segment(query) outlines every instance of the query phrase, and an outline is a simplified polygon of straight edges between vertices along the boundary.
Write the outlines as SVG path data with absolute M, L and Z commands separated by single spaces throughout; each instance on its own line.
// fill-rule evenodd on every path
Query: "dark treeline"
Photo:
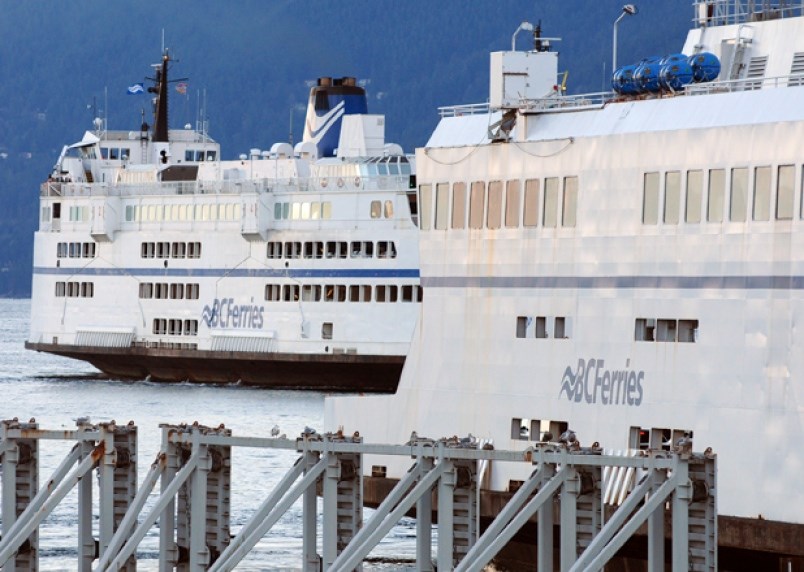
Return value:
M 569 71 L 569 93 L 606 90 L 611 69 L 612 24 L 622 9 L 621 1 L 591 0 L 540 2 L 517 0 L 317 0 L 313 2 L 290 0 L 223 2 L 218 0 L 111 2 L 98 0 L 17 2 L 0 1 L 0 296 L 29 296 L 33 237 L 37 224 L 38 190 L 64 145 L 79 140 L 96 115 L 106 117 L 110 129 L 138 129 L 143 113 L 151 123 L 149 96 L 126 96 L 126 86 L 144 81 L 159 58 L 163 42 L 176 60 L 172 77 L 189 77 L 186 97 L 172 92 L 171 128 L 196 123 L 203 101 L 212 136 L 221 142 L 224 159 L 289 138 L 291 115 L 295 142 L 300 138 L 309 81 L 321 76 L 354 76 L 367 81 L 370 112 L 387 114 L 386 137 L 410 151 L 424 144 L 438 119 L 437 106 L 485 101 L 488 93 L 488 51 L 510 49 L 511 37 L 521 21 L 541 22 L 545 36 L 563 38 L 554 47 L 561 53 L 560 68 Z M 624 63 L 680 50 L 693 13 L 688 0 L 652 1 L 640 4 L 640 13 L 620 23 L 619 61 Z M 518 49 L 530 47 L 526 33 L 519 35 Z

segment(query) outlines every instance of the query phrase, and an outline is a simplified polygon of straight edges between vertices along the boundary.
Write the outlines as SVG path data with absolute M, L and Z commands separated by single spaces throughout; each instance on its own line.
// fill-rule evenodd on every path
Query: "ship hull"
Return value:
M 404 356 L 363 355 L 347 354 L 314 355 L 283 353 L 267 353 L 133 347 L 121 348 L 96 347 L 28 342 L 26 348 L 88 362 L 112 378 L 139 379 L 164 382 L 184 382 L 246 385 L 284 389 L 348 392 L 390 393 L 396 390 L 404 362 Z

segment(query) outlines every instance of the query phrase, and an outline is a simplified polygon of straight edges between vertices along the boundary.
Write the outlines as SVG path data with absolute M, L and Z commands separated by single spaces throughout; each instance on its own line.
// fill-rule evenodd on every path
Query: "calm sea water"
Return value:
M 124 381 L 104 379 L 90 364 L 26 350 L 23 345 L 28 333 L 30 300 L 0 300 L 0 411 L 0 419 L 18 418 L 24 422 L 34 417 L 42 429 L 74 429 L 77 417 L 88 416 L 93 423 L 114 420 L 120 425 L 133 419 L 139 430 L 139 478 L 141 482 L 159 450 L 160 438 L 159 423 L 199 423 L 213 427 L 223 423 L 236 435 L 267 437 L 275 424 L 290 437 L 300 434 L 307 425 L 324 432 L 322 424 L 324 393 L 277 391 L 230 386 L 199 386 L 188 384 L 159 384 L 146 381 Z M 232 454 L 231 528 L 235 535 L 298 457 L 294 452 L 235 448 Z M 76 568 L 77 498 L 71 492 L 40 527 L 40 570 L 71 570 Z M 301 567 L 301 507 L 297 504 L 257 546 L 238 570 L 293 570 Z M 412 570 L 415 551 L 415 522 L 405 518 L 372 553 L 364 570 Z M 42 441 L 40 445 L 40 484 L 48 478 L 74 444 L 69 442 Z M 153 529 L 140 546 L 138 553 L 138 570 L 157 570 L 158 533 Z M 364 519 L 370 518 L 370 511 L 365 511 Z

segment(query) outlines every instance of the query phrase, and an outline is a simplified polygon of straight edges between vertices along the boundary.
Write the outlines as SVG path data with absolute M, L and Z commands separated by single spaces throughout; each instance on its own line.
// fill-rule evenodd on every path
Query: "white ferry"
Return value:
M 327 398 L 324 422 L 330 427 L 346 424 L 371 442 L 407 442 L 412 432 L 431 438 L 470 434 L 501 449 L 521 449 L 572 431 L 584 447 L 595 442 L 626 455 L 647 448 L 668 448 L 684 437 L 692 438 L 696 452 L 710 447 L 717 454 L 720 567 L 728 570 L 799 570 L 804 562 L 804 228 L 804 2 L 702 0 L 694 3 L 695 19 L 679 56 L 623 68 L 615 77 L 616 92 L 576 96 L 563 94 L 554 42 L 536 36 L 534 50 L 491 53 L 490 104 L 441 108 L 442 118 L 425 147 L 417 150 L 421 278 L 427 296 L 396 395 Z M 484 495 L 505 498 L 533 469 L 493 467 Z M 376 492 L 408 466 L 377 458 L 368 462 Z
M 31 329 L 26 347 L 87 361 L 110 376 L 168 381 L 227 382 L 289 388 L 358 391 L 394 391 L 411 341 L 421 298 L 419 281 L 414 158 L 386 140 L 384 116 L 368 114 L 365 90 L 352 78 L 321 78 L 311 90 L 303 140 L 294 146 L 279 142 L 266 151 L 255 149 L 235 160 L 222 161 L 219 146 L 203 129 L 168 129 L 169 58 L 168 52 L 154 68 L 154 123 L 133 131 L 108 131 L 100 118 L 81 140 L 64 148 L 48 181 L 41 186 L 39 231 L 35 234 Z

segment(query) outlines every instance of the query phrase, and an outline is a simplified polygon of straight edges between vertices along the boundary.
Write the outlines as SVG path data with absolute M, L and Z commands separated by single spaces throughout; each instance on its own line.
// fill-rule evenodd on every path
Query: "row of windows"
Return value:
M 216 161 L 216 150 L 200 150 L 186 149 L 185 154 L 184 160 L 188 162 Z
M 755 167 L 752 171 L 746 167 L 740 167 L 729 170 L 723 169 L 676 171 L 645 173 L 643 185 L 643 224 L 657 225 L 660 219 L 664 224 L 679 224 L 683 211 L 683 220 L 688 223 L 700 223 L 705 216 L 707 222 L 723 222 L 727 212 L 730 222 L 746 222 L 750 206 L 751 219 L 755 221 L 769 221 L 772 215 L 775 220 L 792 220 L 794 213 L 795 165 L 780 165 L 775 170 L 770 166 Z M 682 211 L 682 195 L 685 199 Z
M 199 299 L 199 284 L 195 283 L 189 283 L 185 284 L 179 283 L 140 283 L 139 288 L 139 298 L 144 299 Z
M 692 343 L 697 341 L 698 329 L 699 324 L 698 320 L 652 319 L 654 318 L 637 318 L 635 322 L 635 341 L 683 342 Z
M 126 160 L 130 157 L 131 153 L 131 149 L 127 147 L 107 147 L 101 146 L 101 155 L 103 159 L 120 160 L 118 159 Z
M 91 211 L 89 206 L 70 206 L 68 214 L 68 221 L 73 222 L 88 222 L 90 217 L 90 213 Z M 55 212 L 54 217 L 55 219 Z
M 96 257 L 96 242 L 59 242 L 57 245 L 57 258 L 92 258 Z
M 330 201 L 323 201 L 321 202 L 295 202 L 275 203 L 274 208 L 274 220 L 309 220 L 328 219 L 332 218 L 332 206 Z
M 437 229 L 493 229 L 543 226 L 547 228 L 564 227 L 574 227 L 576 223 L 578 192 L 578 176 L 565 177 L 549 177 L 544 179 L 544 194 L 541 179 L 529 179 L 523 182 L 519 180 L 497 181 L 475 181 L 468 185 L 464 182 L 453 183 L 451 189 L 448 183 L 435 184 L 435 203 L 433 212 L 433 186 L 427 183 L 420 186 L 420 200 L 421 204 L 420 221 L 422 230 Z
M 649 450 L 649 449 L 670 451 L 676 445 L 680 439 L 684 438 L 693 439 L 693 430 L 658 428 L 644 428 L 635 426 L 630 428 L 629 433 L 629 448 L 635 450 Z
M 55 297 L 86 297 L 90 298 L 94 296 L 94 282 L 56 282 L 55 289 Z
M 242 209 L 240 203 L 222 203 L 218 204 L 194 204 L 142 205 L 125 205 L 125 222 L 191 221 L 240 221 Z
M 266 254 L 268 259 L 291 258 L 337 258 L 344 259 L 348 257 L 357 258 L 374 257 L 376 252 L 376 258 L 396 258 L 397 252 L 394 241 L 379 241 L 375 243 L 368 241 L 353 241 L 349 243 L 345 241 L 320 241 L 306 242 L 268 242 Z
M 201 254 L 201 242 L 141 242 L 141 258 L 200 258 Z
M 155 318 L 153 321 L 153 333 L 159 335 L 171 335 L 178 336 L 182 335 L 189 336 L 196 336 L 198 332 L 198 320 L 194 319 L 179 319 Z
M 391 302 L 422 302 L 423 291 L 420 285 L 375 285 L 319 285 L 279 284 L 267 284 L 265 288 L 265 300 L 269 301 L 288 302 L 298 301 L 311 302 L 376 302 L 380 303 Z
M 511 439 L 552 442 L 557 442 L 560 437 L 568 428 L 568 423 L 563 421 L 546 420 L 542 419 L 514 418 L 511 421 Z
M 565 339 L 569 338 L 569 334 L 568 321 L 566 317 L 524 316 L 518 316 L 516 323 L 516 338 L 546 338 Z

